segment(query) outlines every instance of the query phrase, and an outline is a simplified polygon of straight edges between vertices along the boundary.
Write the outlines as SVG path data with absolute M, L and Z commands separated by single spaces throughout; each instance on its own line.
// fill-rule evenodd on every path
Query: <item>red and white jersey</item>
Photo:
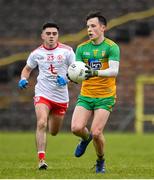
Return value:
M 27 64 L 30 68 L 35 69 L 38 65 L 39 73 L 37 79 L 37 83 L 35 87 L 35 96 L 41 96 L 53 101 L 61 103 L 68 102 L 69 100 L 68 89 L 67 85 L 65 86 L 60 86 L 56 83 L 56 79 L 57 75 L 59 75 L 67 79 L 67 75 L 66 77 L 68 66 L 75 61 L 75 54 L 72 48 L 68 46 L 58 42 L 57 47 L 56 47 L 52 49 L 48 49 L 46 48 L 42 45 L 32 52 L 29 56 L 27 60 Z

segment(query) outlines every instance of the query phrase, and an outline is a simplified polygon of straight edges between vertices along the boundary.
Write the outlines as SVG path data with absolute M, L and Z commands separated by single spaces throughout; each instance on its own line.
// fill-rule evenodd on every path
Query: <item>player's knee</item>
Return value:
M 79 126 L 72 126 L 71 129 L 72 133 L 76 134 L 82 132 L 83 127 Z
M 39 122 L 38 120 L 37 127 L 39 129 L 45 129 L 47 126 L 47 122 L 44 120 L 40 120 Z
M 100 130 L 96 129 L 97 130 L 93 130 L 92 133 L 93 139 L 96 140 L 100 138 L 102 134 L 102 132 Z

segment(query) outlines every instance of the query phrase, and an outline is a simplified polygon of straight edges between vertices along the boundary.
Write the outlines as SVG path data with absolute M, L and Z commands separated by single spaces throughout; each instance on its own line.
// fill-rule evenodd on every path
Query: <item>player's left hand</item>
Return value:
M 86 65 L 87 69 L 86 71 L 85 69 L 86 76 L 85 74 L 86 80 L 90 78 L 91 77 L 98 76 L 98 71 L 97 70 L 93 70 L 90 66 Z
M 65 86 L 68 82 L 68 80 L 59 75 L 58 74 L 56 81 L 56 83 L 60 86 Z

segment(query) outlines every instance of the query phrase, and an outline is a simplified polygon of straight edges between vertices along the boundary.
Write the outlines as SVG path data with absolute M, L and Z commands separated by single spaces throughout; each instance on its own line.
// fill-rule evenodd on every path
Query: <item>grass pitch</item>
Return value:
M 149 178 L 154 178 L 154 134 L 135 135 L 137 134 L 122 134 L 114 133 L 116 134 L 107 133 L 105 134 L 106 140 L 105 156 L 106 160 L 106 174 L 95 174 L 95 169 L 91 169 L 95 163 L 96 158 L 94 149 L 92 143 L 88 147 L 86 152 L 83 156 L 79 158 L 75 158 L 73 154 L 76 146 L 78 142 L 78 138 L 71 134 L 67 134 L 60 133 L 55 137 L 48 135 L 47 142 L 48 140 L 47 148 L 47 152 L 46 159 L 49 166 L 48 170 L 40 171 L 37 168 L 38 165 L 35 144 L 35 133 L 18 133 L 0 132 L 0 179 L 41 179 L 107 179 L 122 178 L 126 179 L 131 178 L 140 178 L 144 179 Z

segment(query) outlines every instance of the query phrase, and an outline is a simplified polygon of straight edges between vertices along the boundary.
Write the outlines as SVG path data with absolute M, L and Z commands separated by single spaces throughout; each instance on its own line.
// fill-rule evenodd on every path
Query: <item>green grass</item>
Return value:
M 47 162 L 49 166 L 49 169 L 45 171 L 39 171 L 37 168 L 37 158 L 35 144 L 35 133 L 4 133 L 0 132 L 0 179 L 8 178 L 13 179 L 19 179 L 23 178 L 34 179 L 101 179 L 107 178 L 112 179 L 116 178 L 120 179 L 122 178 L 126 179 L 131 178 L 140 178 L 145 179 L 150 178 L 154 178 L 154 135 L 152 134 L 139 135 L 131 134 L 113 134 L 107 133 L 105 134 L 106 140 L 106 152 L 105 156 L 106 160 L 106 174 L 95 174 L 95 170 L 91 169 L 95 163 L 96 158 L 94 149 L 92 143 L 88 147 L 85 155 L 79 158 L 75 158 L 73 155 L 75 147 L 78 142 L 78 138 L 71 134 L 63 134 L 61 133 L 55 137 L 48 135 L 47 155 L 46 156 Z

